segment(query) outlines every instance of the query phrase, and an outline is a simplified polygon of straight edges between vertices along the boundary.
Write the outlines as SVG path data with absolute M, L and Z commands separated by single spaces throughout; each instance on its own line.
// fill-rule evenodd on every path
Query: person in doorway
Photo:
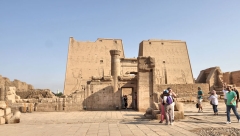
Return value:
M 233 90 L 236 94 L 237 95 L 236 104 L 236 111 L 238 109 L 238 105 L 239 97 L 239 93 L 237 89 L 236 88 L 235 86 L 233 89 Z
M 203 96 L 203 90 L 202 92 L 201 87 L 198 87 L 198 94 L 197 92 L 198 96 L 197 94 L 198 104 L 198 108 L 199 108 L 198 112 L 203 112 L 202 104 Z
M 218 97 L 215 90 L 214 89 L 211 93 L 211 95 L 207 98 L 209 99 L 212 106 L 213 107 L 214 115 L 218 115 L 218 108 L 217 110 L 218 102 Z
M 227 120 L 226 124 L 231 124 L 230 115 L 230 110 L 232 109 L 238 121 L 239 124 L 240 122 L 240 118 L 236 109 L 236 106 L 237 94 L 233 91 L 232 90 L 230 87 L 227 87 L 228 93 L 226 94 L 227 98 Z
M 126 94 L 124 97 L 125 109 L 127 109 L 128 105 L 128 99 Z

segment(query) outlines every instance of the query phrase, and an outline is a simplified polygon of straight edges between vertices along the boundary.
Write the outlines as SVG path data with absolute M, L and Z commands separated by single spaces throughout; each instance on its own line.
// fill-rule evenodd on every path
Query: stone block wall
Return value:
M 33 89 L 35 90 L 23 91 L 17 91 L 16 94 L 22 98 L 20 99 L 24 99 L 37 98 L 35 99 L 44 98 L 55 98 L 55 95 L 48 89 Z
M 12 81 L 13 85 L 17 88 L 17 91 L 27 91 L 33 89 L 33 86 L 28 84 L 24 82 L 22 82 L 16 79 L 14 79 L 13 83 Z
M 154 90 L 154 102 L 158 102 L 160 94 L 169 87 L 171 87 L 174 92 L 178 95 L 177 101 L 181 101 L 190 102 L 196 101 L 198 89 L 198 87 L 201 87 L 204 94 L 204 99 L 206 100 L 209 95 L 209 84 L 201 83 L 197 83 L 199 84 L 174 84 L 160 85 L 156 85 L 157 90 Z
M 233 71 L 235 72 L 231 72 L 231 78 L 232 84 L 234 84 L 239 87 L 240 87 L 240 71 Z
M 231 84 L 230 75 L 232 73 L 228 72 L 224 72 L 226 73 L 223 73 L 223 81 L 228 84 Z
M 31 85 L 16 79 L 13 80 L 15 81 L 10 81 L 10 79 L 6 77 L 2 77 L 0 74 L 0 86 L 1 88 L 10 87 L 10 86 L 12 87 L 16 87 L 16 91 L 26 91 L 34 89 L 35 88 Z

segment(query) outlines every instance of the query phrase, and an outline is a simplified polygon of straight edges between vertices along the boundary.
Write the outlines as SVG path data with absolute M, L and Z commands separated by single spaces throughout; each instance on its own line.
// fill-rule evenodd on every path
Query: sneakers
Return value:
M 227 121 L 226 124 L 231 124 L 231 122 Z
M 163 123 L 163 121 L 158 122 L 161 123 Z
M 168 125 L 168 123 L 165 123 L 165 125 Z
M 197 112 L 200 113 L 200 110 Z
M 172 125 L 173 125 L 173 121 L 172 123 L 169 124 Z

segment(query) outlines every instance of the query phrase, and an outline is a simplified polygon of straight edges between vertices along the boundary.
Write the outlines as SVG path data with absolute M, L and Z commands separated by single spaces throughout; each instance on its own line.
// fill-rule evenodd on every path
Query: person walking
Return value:
M 209 99 L 212 106 L 213 107 L 214 115 L 218 115 L 218 108 L 217 110 L 218 103 L 218 95 L 217 95 L 215 90 L 214 89 L 211 93 L 211 95 L 207 98 Z
M 226 94 L 227 98 L 227 120 L 226 124 L 231 124 L 230 115 L 230 110 L 232 109 L 238 121 L 239 124 L 240 122 L 239 118 L 240 120 L 240 118 L 236 109 L 236 104 L 237 96 L 235 92 L 233 91 L 232 90 L 230 87 L 227 87 L 228 93 Z
M 224 100 L 226 107 L 226 112 L 224 113 L 227 113 L 227 98 L 226 93 L 228 93 L 228 89 L 227 91 L 226 86 L 223 87 Z
M 238 109 L 238 105 L 239 97 L 239 93 L 237 89 L 236 88 L 235 86 L 233 89 L 233 90 L 236 94 L 237 95 L 236 104 L 236 111 Z
M 198 108 L 199 108 L 198 112 L 203 112 L 202 104 L 203 96 L 203 90 L 202 92 L 201 87 L 198 87 L 198 94 L 197 92 L 198 96 L 197 94 L 198 104 Z

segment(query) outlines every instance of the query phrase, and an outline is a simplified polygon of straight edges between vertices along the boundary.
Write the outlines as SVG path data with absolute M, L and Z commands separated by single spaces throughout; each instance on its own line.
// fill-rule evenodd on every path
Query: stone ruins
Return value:
M 110 110 L 122 107 L 122 96 L 127 94 L 129 102 L 128 108 L 138 109 L 140 111 L 146 111 L 147 108 L 151 107 L 156 109 L 156 103 L 158 103 L 158 98 L 161 92 L 168 87 L 172 87 L 179 97 L 179 101 L 193 101 L 196 96 L 198 86 L 202 87 L 204 91 L 209 92 L 209 85 L 206 83 L 202 83 L 196 84 L 194 81 L 186 42 L 178 40 L 144 40 L 139 45 L 138 58 L 125 58 L 122 40 L 118 39 L 98 39 L 94 42 L 85 42 L 77 41 L 71 37 L 69 43 L 68 55 L 64 91 L 64 95 L 75 94 L 80 107 L 80 109 L 99 110 Z
M 222 92 L 224 84 L 225 85 L 226 85 L 238 88 L 236 89 L 239 90 L 240 90 L 240 71 L 226 72 L 222 72 L 220 68 L 221 67 L 212 67 L 201 71 L 197 79 L 196 78 L 196 83 L 208 83 L 210 88 L 210 91 L 215 90 L 216 90 L 217 94 L 223 96 L 223 92 Z
M 122 40 L 118 39 L 98 39 L 94 42 L 85 42 L 77 41 L 72 37 L 70 37 L 65 78 L 64 89 L 64 95 L 60 97 L 55 96 L 49 89 L 34 89 L 33 86 L 18 80 L 11 81 L 7 78 L 0 75 L 0 123 L 16 123 L 20 122 L 20 112 L 25 113 L 30 113 L 34 111 L 71 111 L 94 110 L 118 110 L 123 108 L 122 99 L 123 94 L 128 96 L 128 108 L 144 112 L 154 118 L 158 118 L 159 112 L 158 108 L 159 96 L 166 88 L 171 87 L 178 96 L 176 99 L 175 113 L 175 117 L 179 119 L 184 118 L 183 102 L 192 102 L 196 101 L 197 92 L 197 88 L 201 87 L 204 93 L 207 94 L 212 90 L 217 90 L 218 94 L 222 95 L 222 88 L 225 84 L 236 87 L 240 87 L 240 71 L 228 72 L 223 73 L 219 67 L 213 67 L 201 71 L 197 79 L 194 80 L 186 42 L 178 40 L 156 40 L 154 39 L 142 41 L 139 45 L 138 58 L 125 58 Z

